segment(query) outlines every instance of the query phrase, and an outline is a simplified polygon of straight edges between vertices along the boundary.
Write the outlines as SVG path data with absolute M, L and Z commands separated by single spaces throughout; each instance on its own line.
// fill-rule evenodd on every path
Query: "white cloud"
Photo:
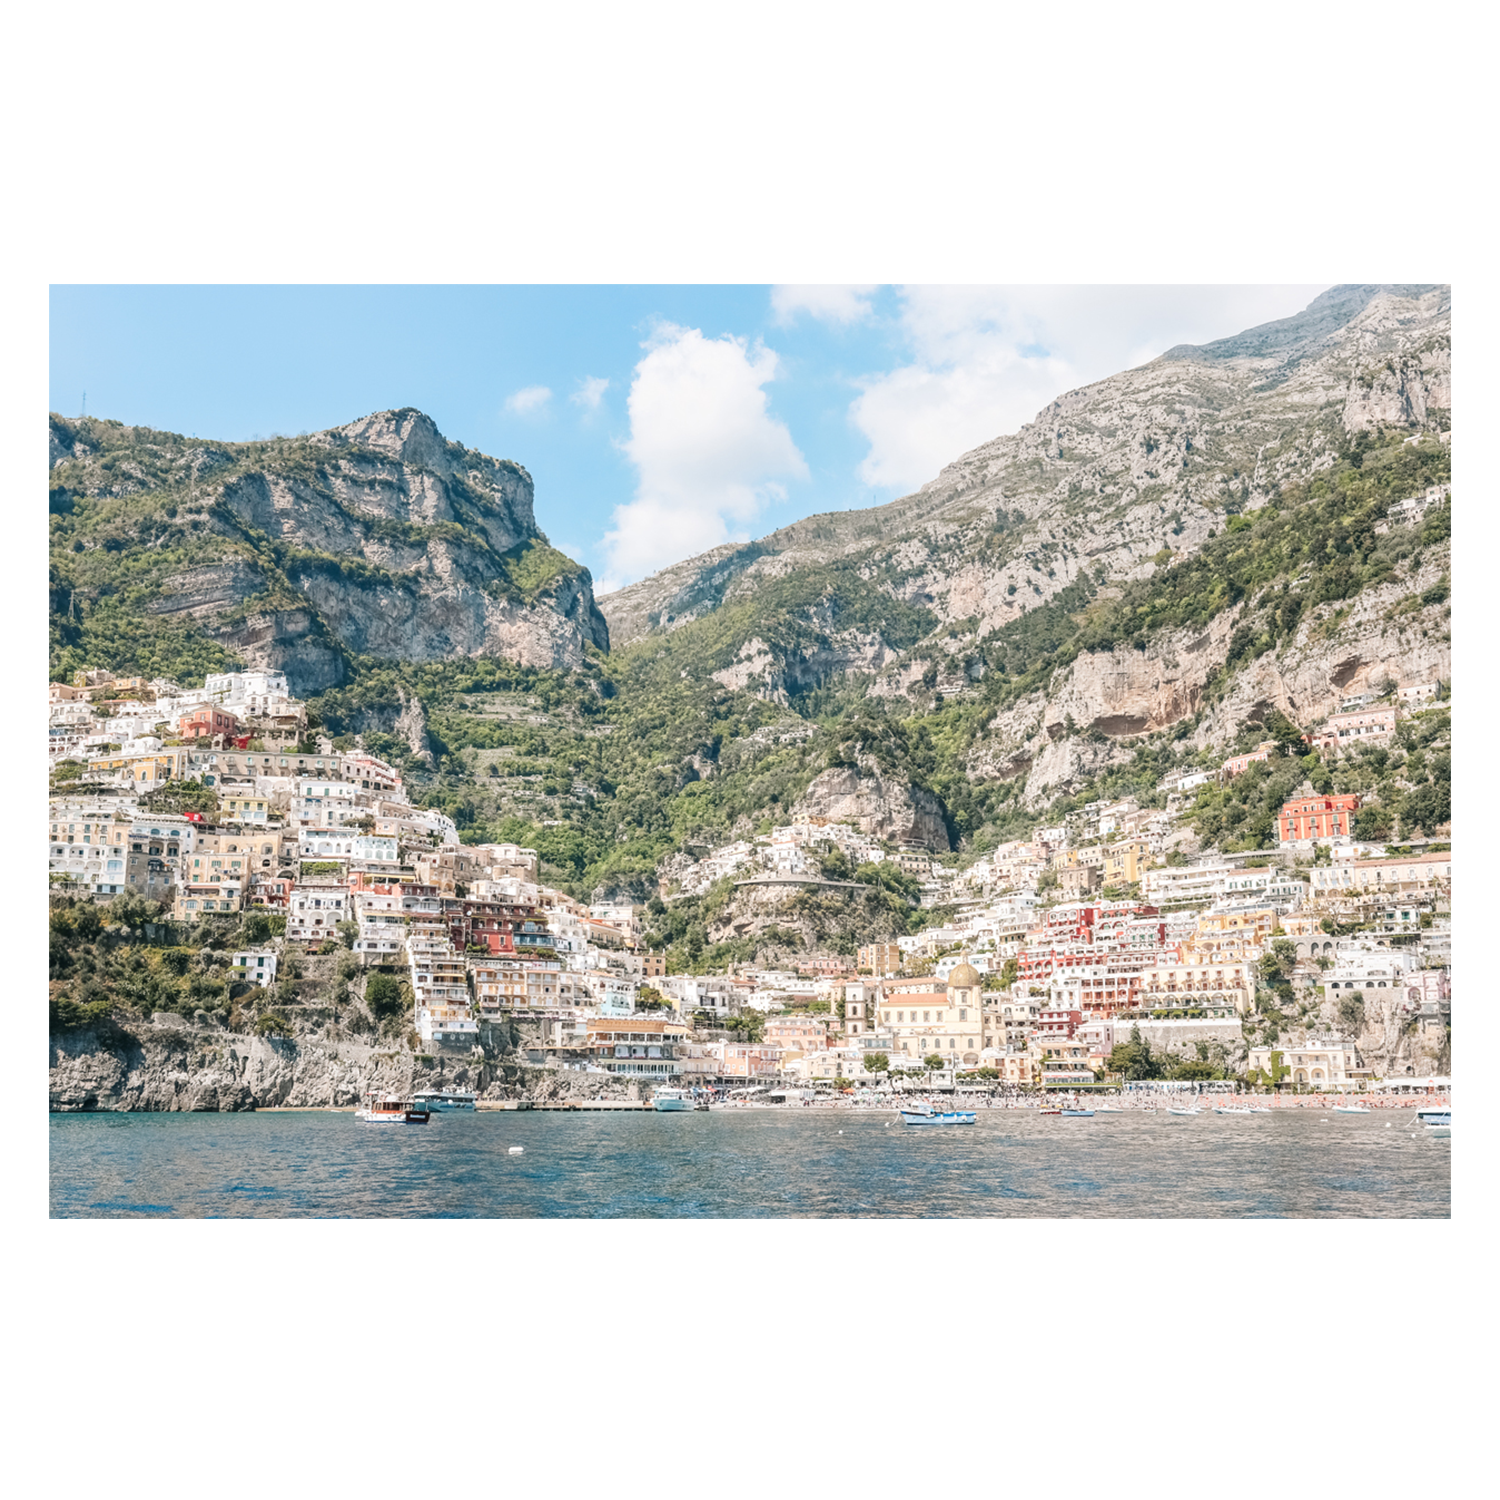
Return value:
M 571 402 L 591 412 L 597 410 L 611 382 L 606 378 L 588 376 L 581 380 L 577 389 L 569 398 Z
M 519 390 L 511 395 L 504 404 L 507 411 L 524 416 L 531 415 L 541 410 L 551 398 L 552 394 L 551 390 L 544 386 L 533 386 Z
M 872 285 L 827 285 L 805 286 L 778 285 L 773 287 L 771 296 L 772 308 L 778 323 L 791 324 L 802 312 L 825 322 L 848 324 L 863 320 L 871 312 L 870 295 L 877 289 Z
M 1018 429 L 1060 393 L 1146 362 L 1177 343 L 1204 343 L 1301 310 L 1323 286 L 1073 287 L 998 287 L 913 287 L 903 290 L 902 323 L 914 356 L 909 363 L 865 380 L 849 414 L 871 445 L 859 473 L 871 485 L 910 490 L 934 477 L 943 465 L 985 442 Z
M 776 377 L 779 360 L 774 350 L 733 337 L 706 339 L 700 330 L 666 324 L 657 330 L 636 367 L 628 401 L 632 433 L 622 447 L 639 471 L 636 499 L 615 509 L 611 528 L 602 541 L 607 562 L 597 592 L 604 594 L 676 561 L 727 541 L 746 539 L 745 528 L 769 501 L 786 497 L 782 479 L 807 479 L 807 465 L 784 424 L 768 415 L 764 386 Z

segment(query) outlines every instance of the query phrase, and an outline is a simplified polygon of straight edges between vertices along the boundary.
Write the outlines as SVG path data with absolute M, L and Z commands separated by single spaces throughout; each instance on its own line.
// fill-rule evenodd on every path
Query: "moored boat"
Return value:
M 388 1124 L 426 1124 L 430 1117 L 430 1112 L 418 1105 L 414 1099 L 398 1095 L 377 1096 L 372 1094 L 367 1097 L 366 1108 L 356 1112 L 356 1119 L 365 1123 Z
M 1095 1111 L 1091 1109 L 1064 1109 L 1060 1112 L 1063 1117 L 1077 1117 L 1090 1118 L 1094 1116 Z
M 477 1093 L 446 1087 L 441 1090 L 423 1090 L 414 1095 L 415 1104 L 430 1111 L 475 1110 L 477 1105 Z
M 1170 1115 L 1183 1116 L 1197 1115 L 1203 1112 L 1201 1108 L 1197 1107 L 1177 1108 L 1179 1107 L 1169 1107 L 1166 1112 Z
M 1341 1105 L 1337 1106 L 1333 1106 L 1331 1112 L 1349 1114 L 1367 1114 L 1372 1113 L 1368 1107 L 1356 1105 Z
M 1225 1106 L 1216 1106 L 1214 1112 L 1223 1115 L 1231 1114 L 1238 1115 L 1247 1115 L 1254 1112 L 1251 1108 L 1247 1107 Z
M 977 1118 L 975 1112 L 955 1111 L 938 1111 L 928 1104 L 900 1108 L 900 1113 L 903 1123 L 910 1125 L 940 1125 L 973 1124 Z
M 684 1112 L 696 1110 L 696 1102 L 690 1091 L 682 1088 L 663 1087 L 656 1090 L 653 1096 L 652 1103 L 654 1110 L 661 1112 Z

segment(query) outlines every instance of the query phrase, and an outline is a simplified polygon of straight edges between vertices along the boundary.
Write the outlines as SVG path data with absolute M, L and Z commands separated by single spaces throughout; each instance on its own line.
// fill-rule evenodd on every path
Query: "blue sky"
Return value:
M 525 465 L 535 481 L 537 520 L 555 544 L 591 567 L 601 593 L 724 541 L 759 536 L 806 514 L 878 503 L 915 490 L 965 450 L 1020 426 L 1057 394 L 1148 360 L 1177 342 L 1204 342 L 1301 309 L 1323 286 L 1076 287 L 454 286 L 54 286 L 50 301 L 50 408 L 66 415 L 88 413 L 224 441 L 321 429 L 388 407 L 418 406 L 452 439 Z

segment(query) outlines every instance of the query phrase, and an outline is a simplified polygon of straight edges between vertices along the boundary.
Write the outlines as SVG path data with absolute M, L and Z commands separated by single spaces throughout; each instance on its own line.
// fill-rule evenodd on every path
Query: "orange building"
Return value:
M 1355 811 L 1359 808 L 1360 800 L 1357 794 L 1338 794 L 1329 796 L 1314 796 L 1293 799 L 1283 804 L 1278 820 L 1281 842 L 1325 839 L 1352 835 Z
M 238 728 L 238 718 L 220 707 L 204 706 L 180 718 L 178 728 L 180 738 L 187 739 L 236 735 Z

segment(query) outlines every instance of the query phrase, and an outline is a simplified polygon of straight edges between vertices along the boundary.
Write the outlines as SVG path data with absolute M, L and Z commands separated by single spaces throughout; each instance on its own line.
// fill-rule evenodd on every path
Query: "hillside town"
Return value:
M 804 955 L 784 969 L 734 963 L 719 972 L 669 972 L 641 901 L 584 902 L 542 882 L 535 850 L 510 843 L 464 843 L 450 816 L 414 803 L 398 769 L 321 735 L 279 671 L 210 673 L 200 690 L 88 669 L 49 686 L 49 886 L 56 899 L 89 900 L 109 914 L 123 897 L 151 901 L 162 929 L 261 933 L 223 955 L 240 994 L 262 994 L 261 1030 L 289 1026 L 280 981 L 307 956 L 340 956 L 367 996 L 393 996 L 389 1026 L 411 1050 L 450 1058 L 516 1054 L 530 1067 L 650 1090 L 659 1084 L 749 1095 L 774 1089 L 1083 1092 L 1134 1082 L 1223 1080 L 1323 1093 L 1444 1085 L 1450 1072 L 1451 844 L 1430 837 L 1395 845 L 1356 838 L 1358 793 L 1295 794 L 1278 810 L 1274 847 L 1230 854 L 1187 847 L 1182 818 L 1201 784 L 1225 785 L 1277 751 L 1275 742 L 1163 780 L 1155 798 L 1093 802 L 967 863 L 887 842 L 850 821 L 799 813 L 767 832 L 665 862 L 655 900 L 660 906 L 719 887 L 850 888 L 825 872 L 881 865 L 899 874 L 931 921 L 915 931 Z M 1430 681 L 1350 700 L 1305 739 L 1321 753 L 1394 741 L 1403 723 L 1446 707 L 1446 686 Z

